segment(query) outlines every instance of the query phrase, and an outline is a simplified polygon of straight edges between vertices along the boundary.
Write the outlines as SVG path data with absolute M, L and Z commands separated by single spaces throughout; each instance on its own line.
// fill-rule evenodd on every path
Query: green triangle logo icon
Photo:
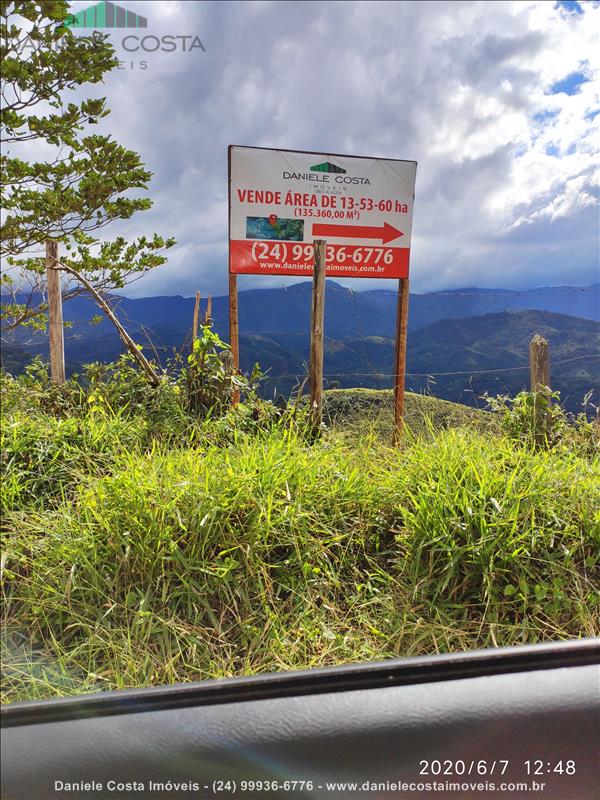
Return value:
M 324 162 L 319 164 L 311 166 L 309 170 L 317 172 L 334 173 L 346 173 L 346 170 L 336 165 L 331 162 Z
M 107 0 L 102 1 L 75 14 L 70 15 L 65 21 L 65 25 L 74 28 L 147 28 L 147 18 L 130 11 Z

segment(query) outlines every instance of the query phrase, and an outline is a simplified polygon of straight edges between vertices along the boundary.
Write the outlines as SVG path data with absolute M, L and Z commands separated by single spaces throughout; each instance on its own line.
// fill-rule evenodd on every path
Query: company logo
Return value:
M 65 20 L 65 24 L 74 29 L 92 28 L 96 29 L 147 29 L 148 21 L 146 17 L 135 13 L 108 0 L 105 0 L 71 15 Z M 127 53 L 136 53 L 140 52 L 151 53 L 158 51 L 165 52 L 189 52 L 195 49 L 199 49 L 205 52 L 204 44 L 198 35 L 192 34 L 170 34 L 159 37 L 154 35 L 140 35 L 130 32 L 121 39 L 121 47 Z M 127 62 L 119 61 L 119 69 L 131 68 L 144 70 L 148 68 L 148 61 L 131 61 Z
M 345 174 L 346 170 L 336 165 L 331 162 L 324 162 L 310 167 L 310 171 L 318 172 L 333 173 L 341 173 Z
M 282 178 L 286 180 L 316 182 L 322 184 L 328 184 L 332 181 L 339 185 L 340 184 L 370 185 L 370 178 L 351 176 L 346 174 L 346 170 L 331 162 L 323 162 L 310 167 L 308 172 L 303 173 L 287 171 L 283 171 Z M 333 178 L 328 177 L 333 174 Z
M 147 19 L 143 16 L 130 11 L 107 0 L 99 3 L 70 16 L 64 23 L 68 26 L 74 28 L 147 28 Z

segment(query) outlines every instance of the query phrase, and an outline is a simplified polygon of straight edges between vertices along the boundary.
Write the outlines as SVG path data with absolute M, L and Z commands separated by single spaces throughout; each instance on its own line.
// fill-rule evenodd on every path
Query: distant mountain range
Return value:
M 410 296 L 407 388 L 474 405 L 483 391 L 513 393 L 528 384 L 528 342 L 535 332 L 549 338 L 553 368 L 553 388 L 560 389 L 567 406 L 576 411 L 587 390 L 600 390 L 600 283 L 587 287 L 544 287 L 523 292 L 503 290 L 469 289 Z M 377 290 L 355 292 L 329 280 L 326 287 L 325 374 L 334 385 L 384 387 L 392 384 L 396 292 Z M 241 368 L 249 370 L 256 360 L 269 374 L 265 392 L 289 392 L 304 373 L 308 354 L 311 284 L 307 280 L 287 288 L 249 290 L 239 294 Z M 173 297 L 113 298 L 120 316 L 135 339 L 162 358 L 189 345 L 194 298 Z M 120 341 L 108 320 L 92 326 L 88 321 L 99 311 L 89 298 L 82 296 L 65 303 L 63 316 L 73 324 L 66 332 L 66 359 L 71 370 L 86 362 L 114 360 L 122 350 Z M 17 372 L 31 353 L 48 353 L 45 336 L 21 332 L 3 350 L 4 366 Z M 228 297 L 215 297 L 212 306 L 215 329 L 227 340 Z M 464 371 L 467 375 L 427 375 Z
M 529 385 L 528 347 L 531 337 L 537 332 L 548 338 L 551 354 L 552 388 L 560 391 L 563 403 L 570 411 L 579 412 L 585 394 L 593 389 L 593 400 L 600 403 L 600 325 L 592 321 L 541 311 L 523 311 L 492 314 L 454 320 L 443 320 L 414 332 L 408 340 L 406 389 L 472 405 L 485 405 L 480 399 L 485 390 L 492 394 L 515 394 Z M 325 366 L 326 384 L 330 386 L 383 388 L 393 385 L 394 342 L 393 338 L 371 336 L 330 341 L 325 343 Z M 267 389 L 287 393 L 297 382 L 298 378 L 277 376 L 304 375 L 308 349 L 308 338 L 300 335 L 269 336 L 262 334 L 241 336 L 240 346 L 249 365 L 252 360 L 271 365 Z

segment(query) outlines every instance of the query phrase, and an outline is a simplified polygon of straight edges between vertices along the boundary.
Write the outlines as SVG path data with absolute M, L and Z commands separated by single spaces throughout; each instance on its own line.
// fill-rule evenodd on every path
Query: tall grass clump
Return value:
M 99 475 L 109 471 L 121 454 L 139 449 L 146 436 L 148 424 L 140 417 L 127 419 L 121 415 L 89 414 L 83 419 L 72 417 L 62 419 L 49 416 L 32 416 L 19 412 L 4 420 L 0 436 L 0 468 L 3 476 L 0 485 L 0 501 L 3 514 L 15 511 L 44 507 L 73 495 L 80 479 L 84 474 Z
M 561 632 L 593 634 L 599 609 L 600 509 L 600 474 L 598 460 L 589 461 L 569 452 L 532 451 L 525 447 L 517 447 L 507 438 L 490 439 L 463 431 L 445 431 L 432 442 L 417 444 L 406 452 L 397 479 L 400 530 L 396 538 L 403 572 L 412 587 L 413 597 L 461 616 L 465 612 L 494 625 L 522 627 L 526 640 L 533 624 L 539 629 L 560 636 Z
M 141 685 L 333 663 L 597 634 L 599 629 L 600 475 L 597 461 L 565 450 L 536 451 L 501 436 L 486 436 L 468 429 L 433 431 L 394 451 L 374 437 L 350 449 L 335 434 L 309 445 L 298 424 L 285 420 L 260 429 L 236 428 L 233 417 L 229 437 L 222 438 L 219 419 L 205 424 L 205 435 L 195 446 L 124 453 L 107 474 L 86 476 L 68 501 L 30 513 L 8 532 L 5 543 L 4 621 L 12 655 L 4 680 L 8 698 Z M 48 667 L 39 678 L 40 662 Z

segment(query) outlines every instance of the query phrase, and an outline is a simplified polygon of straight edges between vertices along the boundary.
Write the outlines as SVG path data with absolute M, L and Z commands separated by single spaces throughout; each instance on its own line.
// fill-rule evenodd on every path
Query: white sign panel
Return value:
M 326 239 L 326 274 L 331 277 L 402 278 L 408 277 L 416 169 L 417 162 L 237 146 L 229 146 L 230 229 L 230 273 L 305 275 L 313 273 L 313 239 Z

